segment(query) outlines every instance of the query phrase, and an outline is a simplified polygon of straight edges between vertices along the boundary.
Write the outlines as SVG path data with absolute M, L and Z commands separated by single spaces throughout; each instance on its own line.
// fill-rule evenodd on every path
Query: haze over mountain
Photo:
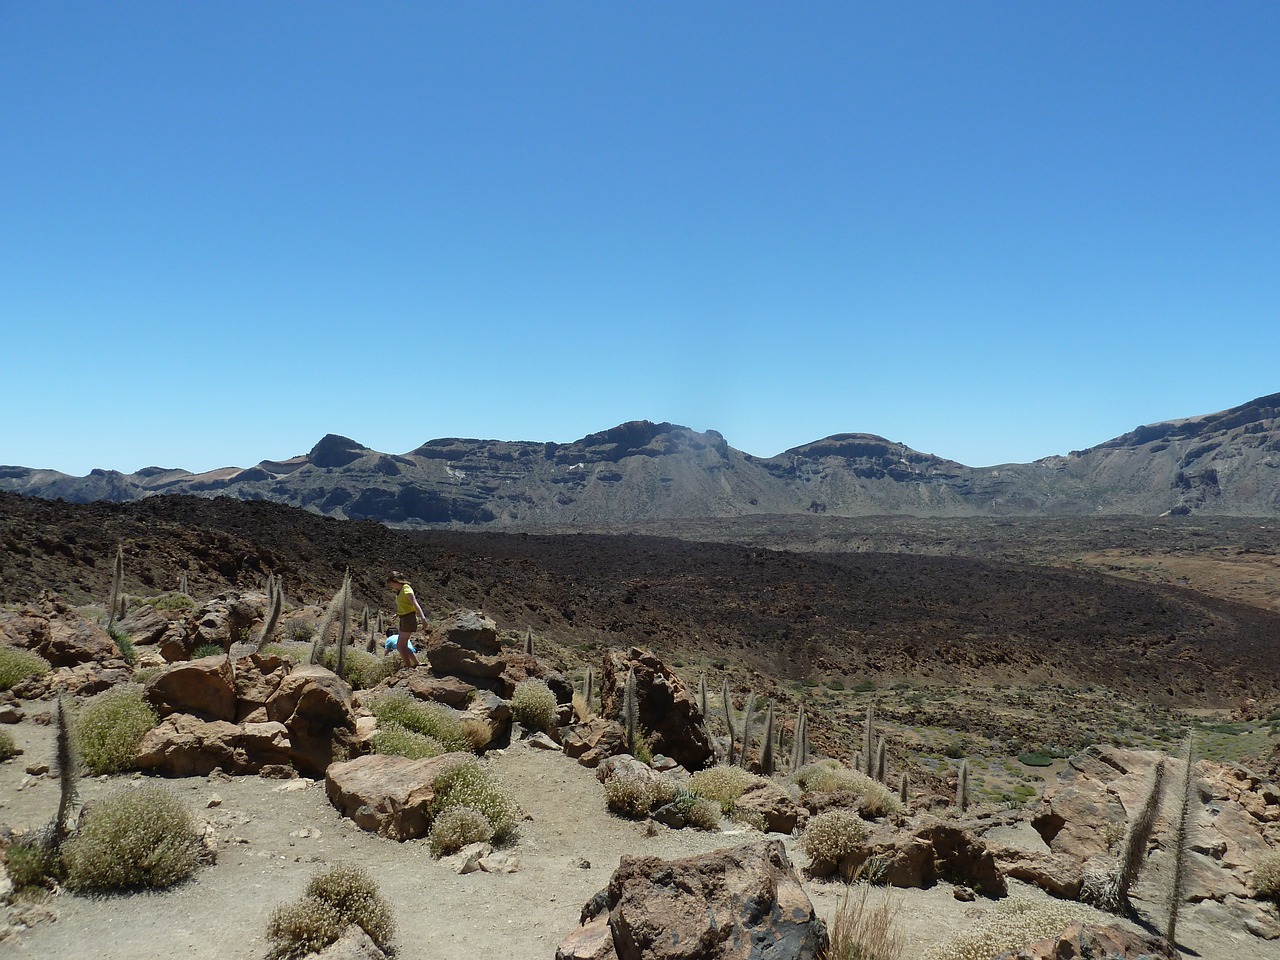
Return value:
M 662 519 L 728 517 L 761 514 L 823 513 L 837 516 L 910 515 L 931 517 L 1126 514 L 1151 515 L 1202 513 L 1262 517 L 1280 516 L 1280 396 L 1279 392 L 1218 413 L 1148 425 L 1092 447 L 1027 463 L 973 468 L 866 433 L 836 434 L 763 459 L 733 448 L 718 431 L 697 432 L 677 424 L 634 421 L 567 443 L 446 438 L 431 440 L 405 454 L 380 453 L 344 436 L 326 435 L 305 455 L 201 473 L 152 466 L 128 475 L 100 468 L 83 477 L 17 466 L 0 467 L 0 490 L 74 502 L 127 501 L 163 494 L 189 494 L 280 502 L 338 518 L 375 520 L 395 526 L 509 529 L 561 528 Z

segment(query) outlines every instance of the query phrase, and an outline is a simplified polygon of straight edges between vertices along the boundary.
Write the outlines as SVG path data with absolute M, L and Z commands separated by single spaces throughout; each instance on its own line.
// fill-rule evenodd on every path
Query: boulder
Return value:
M 15 612 L 0 612 L 0 643 L 27 649 L 38 654 L 55 667 L 66 667 L 84 663 L 117 660 L 122 656 L 116 644 L 99 624 L 82 616 L 56 594 L 45 594 L 34 604 L 30 604 Z
M 152 604 L 146 603 L 129 608 L 125 617 L 116 622 L 116 627 L 128 635 L 134 646 L 147 646 L 157 644 L 169 629 L 171 622 L 170 618 Z
M 464 709 L 478 689 L 473 685 L 457 677 L 451 676 L 436 677 L 425 672 L 416 670 L 397 673 L 386 679 L 369 693 L 375 696 L 379 693 L 388 690 L 403 690 L 419 700 L 443 703 L 458 709 Z
M 217 767 L 230 774 L 254 774 L 269 766 L 288 763 L 292 752 L 287 730 L 282 724 L 273 722 L 237 724 L 221 721 L 206 722 L 185 714 L 173 714 L 146 734 L 139 747 L 136 762 L 137 768 L 177 777 L 206 776 Z
M 510 702 L 487 690 L 477 690 L 467 704 L 464 713 L 464 723 L 473 733 L 485 731 L 487 739 L 476 736 L 476 749 L 482 750 L 509 742 L 512 720 L 512 712 Z
M 771 780 L 766 780 L 744 792 L 735 803 L 735 807 L 743 811 L 753 811 L 759 814 L 763 821 L 766 832 L 790 835 L 799 822 L 802 811 L 786 790 Z
M 350 924 L 337 940 L 317 952 L 310 955 L 315 960 L 386 960 L 387 954 L 383 952 L 362 928 L 355 924 Z
M 822 955 L 828 941 L 825 925 L 816 913 L 778 839 L 671 861 L 650 857 L 623 857 L 600 903 L 589 903 L 579 928 L 560 945 L 558 958 L 606 958 L 615 956 L 621 960 L 701 960 L 812 960 Z
M 450 753 L 436 758 L 414 760 L 398 756 L 373 754 L 331 764 L 325 775 L 327 795 L 333 806 L 363 829 L 391 839 L 402 841 L 425 836 L 430 828 L 430 807 L 435 795 L 433 782 L 443 772 L 455 764 L 469 759 L 469 754 Z
M 601 718 L 593 718 L 588 721 L 561 728 L 559 732 L 562 747 L 567 755 L 577 760 L 580 764 L 589 768 L 597 768 L 606 758 L 627 752 L 625 730 L 621 724 Z
M 942 880 L 968 887 L 988 897 L 1004 897 L 1007 893 L 1007 885 L 989 845 L 968 826 L 924 813 L 905 830 L 896 824 L 884 823 L 875 828 L 861 847 L 838 865 L 841 876 L 851 877 L 867 862 L 874 862 L 882 872 L 878 878 L 883 882 L 897 887 L 924 888 Z M 833 865 L 814 863 L 809 872 L 816 876 L 834 873 Z
M 284 658 L 253 653 L 235 660 L 234 681 L 236 704 L 235 709 L 237 723 L 249 720 L 259 722 L 267 719 L 266 704 L 274 696 L 283 680 L 294 668 L 293 662 Z
M 355 743 L 355 718 L 352 707 L 350 686 L 331 671 L 321 665 L 303 665 L 295 668 L 284 677 L 265 705 L 267 719 L 285 724 L 292 744 L 292 758 L 295 766 L 307 776 L 321 776 L 335 757 L 335 746 L 348 751 Z
M 173 664 L 149 679 L 144 688 L 144 697 L 162 718 L 177 713 L 189 714 L 204 720 L 234 722 L 236 718 L 236 685 L 230 660 L 226 656 L 217 655 Z
M 1178 960 L 1180 954 L 1169 949 L 1161 938 L 1140 934 L 1116 924 L 1097 926 L 1075 923 L 1058 936 L 1033 943 L 1016 950 L 999 955 L 995 960 L 1065 960 L 1069 958 L 1105 958 L 1109 960 Z
M 480 611 L 460 609 L 452 612 L 437 625 L 434 632 L 440 641 L 485 656 L 494 656 L 501 652 L 501 642 L 498 635 L 496 623 Z
M 243 597 L 234 591 L 214 597 L 205 602 L 192 619 L 187 638 L 188 649 L 194 649 L 207 644 L 215 644 L 229 650 L 231 645 L 247 637 L 247 633 L 255 622 L 263 617 L 266 597 L 258 594 Z
M 686 689 L 682 681 L 652 652 L 635 647 L 624 653 L 613 649 L 606 654 L 601 682 L 602 714 L 611 719 L 622 720 L 623 687 L 629 673 L 635 670 L 638 722 L 652 737 L 652 749 L 673 758 L 686 769 L 694 771 L 704 768 L 714 760 L 713 746 L 694 698 Z

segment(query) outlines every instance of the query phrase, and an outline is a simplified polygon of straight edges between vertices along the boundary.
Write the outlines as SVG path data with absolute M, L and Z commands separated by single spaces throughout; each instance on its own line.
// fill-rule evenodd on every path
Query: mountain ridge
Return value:
M 763 514 L 827 513 L 838 516 L 903 515 L 940 517 L 1099 514 L 1280 516 L 1280 396 L 1278 392 L 1217 413 L 1146 425 L 1092 447 L 1021 463 L 972 468 L 873 434 L 840 432 L 763 459 L 733 448 L 717 430 L 699 432 L 671 422 L 630 421 L 568 443 L 445 438 L 429 440 L 405 454 L 382 453 L 337 433 L 325 435 L 307 454 L 199 473 L 154 466 L 129 474 L 99 468 L 82 477 L 17 466 L 0 466 L 0 490 L 71 502 L 128 501 L 172 493 L 274 501 L 345 519 L 373 519 L 393 526 L 510 529 L 568 528 L 574 525 Z

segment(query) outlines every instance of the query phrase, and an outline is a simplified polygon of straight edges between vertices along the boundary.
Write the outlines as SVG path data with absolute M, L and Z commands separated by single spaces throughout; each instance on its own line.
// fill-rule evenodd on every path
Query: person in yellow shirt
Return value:
M 418 658 L 408 642 L 418 627 L 418 621 L 426 622 L 426 617 L 411 587 L 401 572 L 392 570 L 387 580 L 387 586 L 396 592 L 396 612 L 399 621 L 398 640 L 396 648 L 401 657 L 405 667 L 413 668 L 419 666 Z

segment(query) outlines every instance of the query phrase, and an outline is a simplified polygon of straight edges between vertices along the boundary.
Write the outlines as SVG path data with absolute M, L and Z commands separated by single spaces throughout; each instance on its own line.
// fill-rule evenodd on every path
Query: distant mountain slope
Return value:
M 1280 393 L 1218 413 L 1146 426 L 1091 448 L 1028 463 L 976 469 L 867 434 L 836 434 L 764 460 L 735 449 L 716 431 L 700 433 L 672 423 L 629 422 L 568 444 L 450 438 L 431 440 L 404 455 L 380 453 L 345 437 L 326 435 L 307 455 L 203 473 L 151 467 L 129 475 L 101 469 L 79 478 L 45 470 L 0 466 L 0 490 L 76 502 L 127 501 L 160 494 L 178 493 L 275 501 L 338 518 L 371 519 L 394 525 L 515 529 L 768 514 L 826 513 L 837 516 L 906 515 L 944 517 L 980 516 L 1205 513 L 1248 516 L 1280 516 Z

